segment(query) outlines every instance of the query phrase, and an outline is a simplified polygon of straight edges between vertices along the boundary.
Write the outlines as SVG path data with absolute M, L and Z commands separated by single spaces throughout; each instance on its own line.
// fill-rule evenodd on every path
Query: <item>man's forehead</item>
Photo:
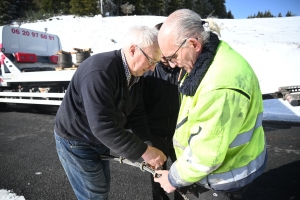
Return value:
M 163 55 L 166 56 L 170 56 L 167 54 L 170 54 L 173 47 L 176 46 L 174 40 L 175 42 L 175 38 L 173 34 L 160 34 L 158 40 L 160 49 L 161 49 Z
M 158 34 L 158 38 L 164 37 L 163 38 L 167 37 L 167 38 L 171 36 L 172 34 L 173 36 L 172 32 L 171 27 L 167 26 L 167 24 L 163 24 L 163 25 L 159 31 Z

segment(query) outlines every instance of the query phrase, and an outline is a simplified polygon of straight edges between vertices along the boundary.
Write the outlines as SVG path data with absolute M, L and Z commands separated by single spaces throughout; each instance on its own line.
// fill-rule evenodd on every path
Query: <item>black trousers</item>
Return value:
M 194 184 L 191 187 L 190 185 L 187 194 L 188 197 L 191 197 L 191 199 L 208 200 L 242 200 L 244 194 L 248 188 L 250 184 L 243 187 L 238 190 L 234 191 L 218 191 L 210 190 L 201 186 Z
M 171 159 L 172 163 L 176 161 L 176 157 L 175 153 L 171 139 L 168 139 L 161 137 L 153 135 L 152 136 L 153 141 L 152 139 L 153 146 L 161 150 L 166 156 L 166 157 Z M 169 198 L 166 193 L 161 187 L 159 183 L 155 182 L 153 177 L 151 174 L 152 192 L 153 200 L 169 200 Z M 174 200 L 183 200 L 183 198 L 176 190 L 174 193 Z M 165 162 L 163 166 L 163 170 L 167 170 L 167 162 Z

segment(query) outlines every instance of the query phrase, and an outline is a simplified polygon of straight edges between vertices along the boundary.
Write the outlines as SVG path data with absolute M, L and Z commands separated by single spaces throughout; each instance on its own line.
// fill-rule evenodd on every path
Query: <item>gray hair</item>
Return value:
M 158 44 L 158 30 L 154 27 L 151 28 L 146 26 L 134 26 L 130 28 L 124 36 L 123 41 L 123 47 L 127 47 L 133 45 L 137 45 L 142 48 L 150 46 L 154 44 Z
M 172 13 L 167 19 L 164 23 L 164 24 L 168 24 L 168 25 L 171 30 L 170 32 L 175 35 L 175 41 L 176 45 L 181 45 L 184 40 L 191 37 L 198 38 L 199 41 L 204 43 L 208 41 L 209 37 L 209 33 L 206 27 L 203 25 L 206 21 L 202 20 L 200 16 L 201 15 L 199 15 L 193 11 L 188 9 L 181 9 Z M 217 32 L 221 30 L 211 30 Z M 210 26 L 209 26 L 209 28 L 214 28 Z

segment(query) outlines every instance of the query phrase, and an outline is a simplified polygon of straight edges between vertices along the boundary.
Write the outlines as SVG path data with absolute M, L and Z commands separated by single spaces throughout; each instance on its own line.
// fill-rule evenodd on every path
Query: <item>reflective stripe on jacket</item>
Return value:
M 189 185 L 195 182 L 207 188 L 218 190 L 232 190 L 237 189 L 251 182 L 264 171 L 267 157 L 265 138 L 262 126 L 263 105 L 261 93 L 258 80 L 252 69 L 245 59 L 244 59 L 225 42 L 221 41 L 214 59 L 206 74 L 198 87 L 194 96 L 183 96 L 182 102 L 178 118 L 176 130 L 173 140 L 176 153 L 178 159 L 171 167 L 169 174 L 169 181 L 173 186 L 178 187 Z

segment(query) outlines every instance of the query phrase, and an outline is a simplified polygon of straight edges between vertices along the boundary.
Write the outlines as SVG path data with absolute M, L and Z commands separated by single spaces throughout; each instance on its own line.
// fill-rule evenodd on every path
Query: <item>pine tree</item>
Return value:
M 282 17 L 281 11 L 278 15 L 278 17 Z
M 184 7 L 185 8 L 192 10 L 194 10 L 195 6 L 195 1 L 193 0 L 185 0 Z
M 7 0 L 0 0 L 0 25 L 4 25 L 9 24 L 14 20 L 17 18 L 17 10 L 15 2 L 15 0 L 12 4 L 11 1 Z
M 83 0 L 84 3 L 85 1 L 85 10 L 87 14 L 87 15 L 91 15 L 94 16 L 98 14 L 100 14 L 100 9 L 99 11 L 98 2 L 100 1 L 94 0 Z
M 177 10 L 183 8 L 184 2 L 183 0 L 170 0 L 169 7 L 167 11 L 167 15 L 168 15 Z
M 271 14 L 270 10 L 266 11 L 265 12 L 263 15 L 264 18 L 275 17 Z
M 288 17 L 294 16 L 293 15 L 291 11 L 290 11 L 289 10 L 285 16 Z
M 71 8 L 69 12 L 75 15 L 82 16 L 93 16 L 100 13 L 100 11 L 98 5 L 98 1 L 96 0 L 71 0 L 70 3 Z
M 227 13 L 227 18 L 230 19 L 234 19 L 234 17 L 232 13 L 231 14 L 231 10 L 230 9 Z
M 70 12 L 70 8 L 71 8 L 70 4 L 70 0 L 60 0 L 58 3 L 58 14 L 69 14 Z
M 263 13 L 259 11 L 258 12 L 256 18 L 263 18 Z
M 52 2 L 56 0 L 42 0 L 41 4 L 41 8 L 43 12 L 50 13 L 54 13 L 54 2 Z
M 150 6 L 152 2 L 151 1 L 141 0 L 130 0 L 132 1 L 128 1 L 128 3 L 134 5 L 135 7 L 135 11 L 132 13 L 139 15 L 150 14 L 149 7 Z
M 17 8 L 18 10 L 17 3 L 19 1 L 15 0 L 8 1 L 10 2 L 10 5 L 8 9 L 8 13 L 10 16 L 12 20 L 12 21 L 18 18 Z
M 41 9 L 41 1 L 39 0 L 31 0 L 32 2 L 31 6 L 32 5 L 33 5 L 33 9 L 37 9 L 37 10 Z M 29 1 L 26 0 L 21 0 L 27 2 Z M 27 10 L 28 12 L 28 9 Z
M 43 12 L 48 13 L 60 14 L 65 13 L 69 13 L 70 5 L 69 6 L 70 0 L 42 0 L 40 6 Z
M 214 16 L 215 16 L 219 18 L 226 18 L 227 16 L 226 8 L 225 4 L 225 0 L 210 0 L 211 3 L 214 9 L 213 17 Z
M 39 10 L 39 6 L 38 6 L 36 1 L 32 0 L 18 0 L 16 3 L 17 17 L 20 18 L 24 17 L 28 11 L 35 11 Z M 38 2 L 40 2 L 39 0 Z
M 71 10 L 70 8 L 70 13 L 74 14 L 75 15 L 81 16 L 85 15 L 84 6 L 84 2 L 81 0 L 71 0 L 70 2 Z
M 209 15 L 213 15 L 214 10 L 212 4 L 208 1 L 210 0 L 197 0 L 195 4 L 195 8 L 191 9 L 193 10 L 199 14 L 203 19 L 208 17 Z
M 166 13 L 165 1 L 163 0 L 158 0 L 154 1 L 150 1 L 152 2 L 146 6 L 149 7 L 150 14 L 158 16 L 165 15 Z

